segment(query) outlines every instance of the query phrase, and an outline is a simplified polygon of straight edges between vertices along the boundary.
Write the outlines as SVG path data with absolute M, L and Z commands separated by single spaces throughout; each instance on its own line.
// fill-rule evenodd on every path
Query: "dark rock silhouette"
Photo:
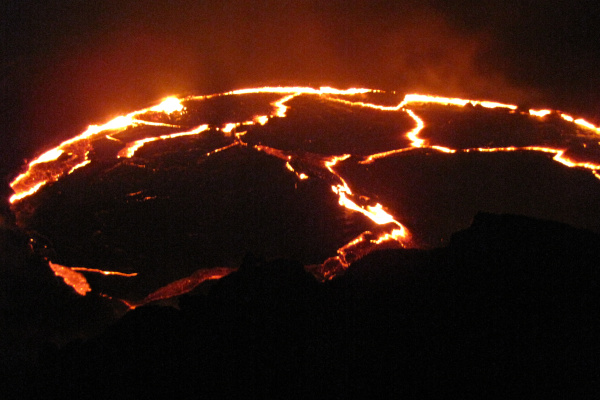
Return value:
M 207 295 L 197 292 L 179 298 L 179 309 L 147 305 L 130 312 L 100 335 L 47 353 L 22 397 L 93 398 L 322 398 L 481 397 L 503 398 L 569 395 L 579 398 L 592 397 L 600 383 L 600 341 L 599 300 L 600 236 L 557 223 L 509 215 L 477 214 L 470 228 L 455 234 L 447 248 L 431 250 L 391 250 L 376 252 L 351 265 L 344 276 L 321 284 L 294 262 L 282 260 L 266 261 L 248 256 L 238 271 L 213 284 Z
M 35 241 L 31 236 L 8 223 L 0 227 L 0 360 L 0 391 L 7 396 L 11 391 L 20 392 L 26 389 L 29 382 L 44 378 L 39 375 L 48 366 L 43 363 L 57 356 L 59 348 L 77 339 L 81 339 L 101 333 L 108 323 L 113 322 L 119 315 L 109 301 L 99 297 L 90 296 L 82 297 L 78 295 L 59 278 L 54 275 L 40 253 L 52 250 L 43 248 L 40 252 L 34 250 L 35 246 L 48 247 Z

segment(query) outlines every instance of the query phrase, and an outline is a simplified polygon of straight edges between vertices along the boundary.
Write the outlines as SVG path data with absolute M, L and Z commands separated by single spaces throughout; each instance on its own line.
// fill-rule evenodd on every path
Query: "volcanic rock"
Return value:
M 180 310 L 150 306 L 138 308 L 101 335 L 83 343 L 75 343 L 56 354 L 54 361 L 48 364 L 36 386 L 48 394 L 110 398 L 154 395 L 175 397 L 324 398 L 424 396 L 531 397 L 561 394 L 588 398 L 598 386 L 600 321 L 597 312 L 600 301 L 598 287 L 600 236 L 562 224 L 511 215 L 481 214 L 476 216 L 471 227 L 454 235 L 448 247 L 432 250 L 391 250 L 376 252 L 351 265 L 345 275 L 320 285 L 296 263 L 283 260 L 267 261 L 247 256 L 241 268 L 213 286 L 208 295 L 187 295 L 180 300 Z

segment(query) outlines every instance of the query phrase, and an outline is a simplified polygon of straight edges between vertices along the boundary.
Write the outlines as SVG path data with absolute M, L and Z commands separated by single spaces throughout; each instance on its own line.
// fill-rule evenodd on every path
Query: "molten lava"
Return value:
M 50 267 L 56 276 L 63 278 L 64 282 L 68 285 L 72 287 L 79 295 L 84 296 L 91 291 L 91 289 L 85 277 L 81 273 L 77 272 L 70 268 L 55 263 L 49 262 Z
M 541 119 L 554 115 L 590 133 L 600 134 L 600 128 L 585 120 L 550 110 L 530 110 L 526 113 L 519 112 L 516 105 L 488 101 L 453 98 L 414 94 L 408 94 L 396 106 L 385 106 L 363 100 L 365 96 L 381 93 L 370 89 L 352 89 L 342 90 L 326 87 L 317 89 L 308 87 L 263 87 L 237 90 L 226 93 L 180 99 L 170 96 L 158 105 L 118 117 L 102 125 L 90 125 L 87 130 L 47 151 L 29 163 L 25 171 L 10 184 L 15 193 L 9 200 L 13 205 L 39 191 L 42 187 L 94 162 L 90 157 L 93 141 L 107 139 L 123 145 L 116 155 L 120 158 L 132 158 L 141 147 L 151 143 L 211 132 L 219 132 L 234 142 L 208 152 L 207 156 L 238 146 L 243 146 L 282 160 L 286 169 L 295 175 L 299 182 L 310 179 L 326 179 L 342 207 L 361 214 L 377 226 L 377 234 L 367 230 L 342 247 L 321 265 L 319 272 L 321 278 L 330 279 L 353 262 L 382 245 L 391 243 L 404 247 L 411 244 L 409 231 L 388 208 L 364 195 L 354 193 L 336 168 L 341 163 L 352 158 L 361 164 L 369 164 L 376 160 L 421 148 L 449 154 L 472 152 L 500 152 L 529 151 L 553 154 L 553 160 L 567 167 L 588 169 L 600 180 L 600 163 L 587 160 L 576 160 L 565 155 L 567 149 L 542 146 L 450 148 L 434 143 L 420 136 L 427 123 L 418 111 L 428 104 L 447 107 L 477 106 L 492 109 L 499 109 Z M 361 107 L 384 113 L 404 113 L 415 122 L 409 132 L 398 132 L 409 141 L 407 146 L 364 156 L 348 154 L 326 155 L 306 155 L 258 144 L 251 146 L 243 140 L 247 127 L 269 125 L 273 119 L 286 118 L 290 101 L 300 96 L 317 96 L 324 101 L 336 103 L 341 107 Z M 228 122 L 218 126 L 205 123 L 193 127 L 178 125 L 159 121 L 174 121 L 186 111 L 186 102 L 199 102 L 221 96 L 238 96 L 264 93 L 284 96 L 270 104 L 271 110 L 268 115 L 255 115 L 251 118 Z M 216 268 L 199 271 L 152 293 L 137 305 L 178 295 L 189 291 L 207 279 L 217 279 L 231 272 L 230 268 Z M 80 271 L 127 277 L 137 275 L 86 268 L 69 268 L 50 262 L 50 266 L 56 275 L 61 277 L 82 296 L 92 290 Z M 142 125 L 176 129 L 174 133 L 139 138 L 132 140 L 125 135 L 131 128 Z M 314 170 L 301 170 L 309 164 Z M 351 99 L 355 96 L 361 96 L 360 101 Z
M 216 268 L 198 270 L 188 277 L 183 278 L 175 281 L 151 293 L 141 301 L 136 303 L 126 303 L 132 309 L 145 304 L 160 300 L 168 299 L 183 294 L 188 293 L 205 281 L 219 279 L 237 270 L 235 268 L 218 267 Z

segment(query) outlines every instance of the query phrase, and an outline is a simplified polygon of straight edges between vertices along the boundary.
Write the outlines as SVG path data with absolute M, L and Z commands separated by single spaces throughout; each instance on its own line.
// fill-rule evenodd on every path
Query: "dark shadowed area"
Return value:
M 179 308 L 147 306 L 132 311 L 100 335 L 84 343 L 73 343 L 61 349 L 50 346 L 41 354 L 38 369 L 12 372 L 12 388 L 22 398 L 248 398 L 307 398 L 311 399 L 469 397 L 500 399 L 556 396 L 593 398 L 598 389 L 598 338 L 600 322 L 596 311 L 599 305 L 598 278 L 599 236 L 556 223 L 508 215 L 478 214 L 470 227 L 453 235 L 448 247 L 429 251 L 410 249 L 375 252 L 350 267 L 345 276 L 321 285 L 296 262 L 281 260 L 269 262 L 247 256 L 238 271 L 224 278 L 208 289 L 180 298 Z M 14 380 L 22 372 L 24 379 Z

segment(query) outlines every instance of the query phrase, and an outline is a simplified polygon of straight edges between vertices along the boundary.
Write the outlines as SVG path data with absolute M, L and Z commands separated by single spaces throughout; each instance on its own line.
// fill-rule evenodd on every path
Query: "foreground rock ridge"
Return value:
M 45 351 L 29 373 L 18 374 L 8 387 L 24 398 L 238 398 L 387 398 L 444 396 L 456 398 L 468 396 L 506 398 L 569 394 L 578 398 L 591 397 L 600 386 L 600 318 L 599 307 L 600 235 L 558 223 L 517 216 L 479 213 L 470 227 L 453 235 L 448 247 L 431 250 L 401 249 L 374 252 L 350 266 L 344 276 L 320 284 L 296 262 L 284 260 L 267 261 L 248 255 L 238 271 L 179 299 L 178 308 L 155 305 L 144 306 L 130 312 L 98 336 Z

